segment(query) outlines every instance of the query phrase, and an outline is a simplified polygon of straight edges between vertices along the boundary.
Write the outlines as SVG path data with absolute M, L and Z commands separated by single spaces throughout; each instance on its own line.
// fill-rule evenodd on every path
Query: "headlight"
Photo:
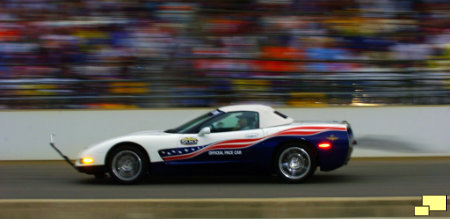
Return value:
M 85 157 L 83 158 L 79 161 L 83 164 L 92 164 L 94 161 L 94 159 L 90 157 Z

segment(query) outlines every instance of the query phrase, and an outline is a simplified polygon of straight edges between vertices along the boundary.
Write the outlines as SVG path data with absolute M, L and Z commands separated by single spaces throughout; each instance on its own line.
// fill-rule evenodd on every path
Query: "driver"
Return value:
M 239 119 L 236 126 L 233 130 L 245 130 L 252 129 L 252 128 L 250 124 L 250 118 L 249 118 L 244 114 L 237 116 L 238 120 Z

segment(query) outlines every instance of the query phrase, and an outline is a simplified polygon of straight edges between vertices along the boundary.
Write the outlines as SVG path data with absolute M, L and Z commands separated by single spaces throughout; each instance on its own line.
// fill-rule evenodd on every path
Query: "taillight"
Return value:
M 324 149 L 330 149 L 331 147 L 331 143 L 325 142 L 321 143 L 318 145 L 319 148 Z

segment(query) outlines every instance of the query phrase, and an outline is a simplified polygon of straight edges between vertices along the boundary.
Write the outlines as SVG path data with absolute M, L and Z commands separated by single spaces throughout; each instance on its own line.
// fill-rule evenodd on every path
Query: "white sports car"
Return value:
M 350 157 L 354 141 L 350 125 L 346 122 L 326 122 L 316 123 L 296 122 L 291 118 L 267 106 L 261 105 L 233 105 L 219 108 L 198 117 L 176 128 L 163 131 L 144 131 L 104 141 L 81 152 L 74 166 L 78 171 L 100 177 L 108 173 L 117 182 L 127 184 L 134 183 L 149 175 L 155 176 L 166 175 L 187 175 L 200 174 L 204 175 L 251 174 L 276 174 L 284 180 L 291 182 L 300 182 L 313 174 L 318 165 L 322 171 L 333 170 L 347 163 Z

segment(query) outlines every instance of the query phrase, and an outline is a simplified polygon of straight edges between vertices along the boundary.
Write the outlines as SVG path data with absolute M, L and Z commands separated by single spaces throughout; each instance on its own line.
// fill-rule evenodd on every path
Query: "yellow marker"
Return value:
M 86 164 L 92 164 L 94 161 L 94 159 L 89 157 L 86 157 L 81 159 L 81 163 Z
M 429 206 L 429 210 L 434 211 L 446 211 L 446 203 L 447 199 L 446 195 L 424 195 L 423 198 L 423 205 L 425 206 Z
M 429 206 L 415 206 L 415 216 L 429 216 Z

